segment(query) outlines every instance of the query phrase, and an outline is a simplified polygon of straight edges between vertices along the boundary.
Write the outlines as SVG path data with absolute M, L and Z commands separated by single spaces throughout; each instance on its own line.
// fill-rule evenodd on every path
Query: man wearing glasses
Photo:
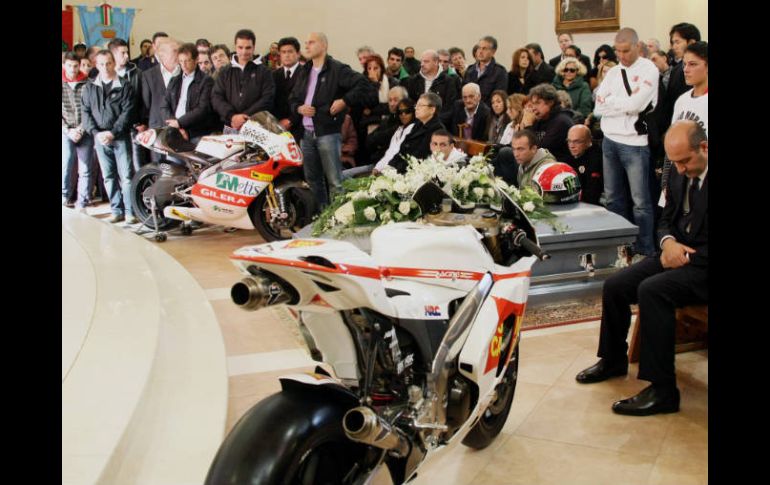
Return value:
M 415 106 L 415 116 L 417 119 L 411 132 L 403 139 L 399 152 L 387 163 L 401 173 L 405 173 L 408 166 L 405 157 L 411 155 L 418 159 L 423 159 L 427 157 L 431 154 L 430 143 L 431 136 L 435 131 L 446 129 L 439 119 L 438 115 L 441 109 L 442 102 L 439 96 L 434 93 L 428 93 L 422 94 Z
M 479 85 L 474 83 L 468 83 L 462 87 L 462 99 L 455 102 L 452 112 L 450 127 L 457 128 L 459 124 L 463 127 L 460 135 L 465 139 L 470 139 L 482 141 L 486 140 L 486 132 L 488 128 L 488 124 L 491 113 L 491 109 L 481 102 L 481 94 Z
M 567 144 L 571 157 L 565 161 L 578 173 L 581 189 L 581 201 L 592 204 L 600 205 L 600 198 L 603 192 L 602 157 L 601 148 L 597 145 L 593 145 L 590 129 L 582 123 L 571 127 L 568 132 Z

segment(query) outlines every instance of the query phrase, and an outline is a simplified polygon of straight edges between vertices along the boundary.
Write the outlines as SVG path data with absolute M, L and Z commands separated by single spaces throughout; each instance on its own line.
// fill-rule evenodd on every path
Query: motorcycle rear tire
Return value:
M 161 170 L 157 165 L 153 163 L 141 167 L 135 174 L 132 180 L 131 199 L 133 213 L 145 227 L 155 230 L 155 228 L 150 201 L 144 199 L 144 191 L 153 184 L 162 174 Z M 157 231 L 164 231 L 175 227 L 179 225 L 181 221 L 164 217 L 162 213 L 163 207 L 157 207 Z
M 476 424 L 463 439 L 462 443 L 467 446 L 476 449 L 483 449 L 490 445 L 501 431 L 506 421 L 509 414 L 515 392 L 517 378 L 519 347 L 517 343 L 511 358 L 510 363 L 506 371 L 506 382 L 498 385 L 498 389 L 499 397 L 484 411 Z
M 311 395 L 284 390 L 265 399 L 257 404 L 241 418 L 222 444 L 211 466 L 205 484 L 210 485 L 229 483 L 258 483 L 268 485 L 318 484 L 327 485 L 349 483 L 359 476 L 347 477 L 367 448 L 360 444 L 352 442 L 345 436 L 342 424 L 342 418 L 348 407 L 323 398 L 319 395 Z
M 315 200 L 310 190 L 303 188 L 292 188 L 285 194 L 286 209 L 291 220 L 290 226 L 285 229 L 274 226 L 268 222 L 269 206 L 267 200 L 267 190 L 263 191 L 256 199 L 250 211 L 252 221 L 256 229 L 266 242 L 291 239 L 292 235 L 306 225 L 310 223 L 315 212 Z

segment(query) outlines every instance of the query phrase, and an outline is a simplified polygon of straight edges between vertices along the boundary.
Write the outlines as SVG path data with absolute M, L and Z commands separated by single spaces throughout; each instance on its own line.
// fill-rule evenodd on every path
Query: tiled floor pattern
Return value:
M 612 414 L 610 407 L 615 400 L 635 394 L 648 383 L 636 380 L 637 365 L 631 365 L 628 376 L 593 385 L 580 385 L 573 380 L 576 373 L 595 362 L 599 322 L 523 332 L 518 383 L 510 416 L 500 436 L 485 450 L 475 451 L 460 445 L 446 451 L 424 467 L 415 483 L 423 485 L 434 484 L 625 484 L 685 485 L 707 483 L 708 403 L 708 351 L 677 354 L 677 371 L 682 400 L 680 413 L 639 418 Z M 266 309 L 255 312 L 243 312 L 229 301 L 228 288 L 241 277 L 226 257 L 236 248 L 263 242 L 255 231 L 224 232 L 222 228 L 210 227 L 197 231 L 187 238 L 170 232 L 168 241 L 159 245 L 179 261 L 198 281 L 207 294 L 219 320 L 228 356 L 229 382 L 228 431 L 254 403 L 280 389 L 278 377 L 288 373 L 313 369 L 315 365 L 303 351 L 300 337 L 287 314 L 279 309 Z

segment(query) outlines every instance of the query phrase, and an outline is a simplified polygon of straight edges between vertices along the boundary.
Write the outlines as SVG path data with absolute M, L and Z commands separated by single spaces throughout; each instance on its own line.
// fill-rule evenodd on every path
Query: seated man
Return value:
M 584 370 L 575 377 L 579 383 L 592 383 L 627 374 L 628 366 L 626 340 L 631 318 L 630 304 L 638 303 L 641 344 L 638 378 L 653 383 L 635 396 L 615 402 L 612 407 L 615 413 L 627 415 L 647 415 L 679 411 L 680 397 L 676 384 L 675 364 L 675 309 L 682 306 L 708 303 L 708 142 L 704 130 L 695 122 L 686 120 L 674 123 L 666 134 L 664 145 L 667 156 L 673 161 L 676 170 L 671 173 L 670 183 L 666 188 L 666 205 L 657 231 L 659 252 L 613 275 L 604 283 L 602 304 L 603 308 L 598 355 L 600 359 L 595 365 Z
M 462 88 L 462 99 L 454 102 L 450 124 L 450 129 L 458 129 L 458 125 L 464 125 L 461 134 L 463 139 L 470 139 L 482 141 L 486 141 L 488 126 L 491 115 L 491 109 L 485 104 L 481 102 L 481 93 L 479 85 L 475 83 L 467 83 Z
M 389 114 L 383 115 L 382 120 L 376 129 L 366 137 L 365 143 L 370 157 L 370 162 L 375 162 L 381 159 L 384 155 L 390 144 L 391 139 L 400 124 L 399 117 L 397 110 L 399 104 L 403 99 L 408 97 L 406 89 L 402 86 L 397 86 L 389 89 L 388 100 Z
M 466 154 L 462 151 L 456 148 L 454 138 L 448 131 L 443 129 L 435 131 L 431 136 L 430 147 L 431 152 L 438 158 L 439 157 L 448 164 L 455 164 L 459 162 L 465 162 L 467 158 Z
M 593 146 L 590 129 L 581 123 L 569 128 L 567 143 L 571 156 L 565 161 L 577 172 L 582 192 L 581 201 L 592 204 L 599 205 L 604 183 L 602 174 L 603 164 L 601 149 L 597 144 Z
M 534 123 L 531 117 L 525 116 L 522 121 L 522 128 L 529 128 L 536 134 L 539 146 L 547 149 L 560 161 L 569 159 L 569 153 L 566 142 L 569 128 L 574 124 L 570 116 L 562 111 L 556 89 L 551 84 L 540 84 L 531 89 L 529 95 L 531 100 L 529 104 L 535 116 Z
M 517 184 L 518 188 L 524 188 L 531 185 L 533 176 L 538 167 L 545 162 L 550 161 L 555 161 L 553 156 L 547 149 L 538 147 L 535 133 L 527 129 L 516 132 L 513 136 L 512 142 L 512 151 L 518 165 Z
M 181 73 L 171 78 L 164 98 L 160 107 L 162 118 L 166 125 L 180 129 L 182 135 L 192 143 L 197 144 L 201 137 L 212 132 L 218 127 L 217 118 L 211 106 L 211 91 L 214 83 L 212 78 L 201 71 L 197 64 L 199 53 L 194 44 L 188 43 L 181 46 L 178 53 L 178 57 Z
M 423 159 L 427 157 L 431 154 L 430 145 L 430 138 L 432 133 L 440 129 L 446 129 L 439 119 L 439 114 L 442 104 L 441 99 L 437 94 L 428 92 L 420 96 L 415 106 L 415 117 L 417 118 L 411 131 L 404 139 L 400 147 L 399 153 L 394 156 L 388 163 L 388 165 L 395 167 L 399 173 L 405 173 L 408 165 L 404 157 L 411 155 L 418 159 Z

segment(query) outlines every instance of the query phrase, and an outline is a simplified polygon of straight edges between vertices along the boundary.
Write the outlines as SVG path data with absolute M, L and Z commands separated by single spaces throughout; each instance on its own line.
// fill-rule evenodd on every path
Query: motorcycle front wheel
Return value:
M 151 229 L 155 229 L 155 224 L 152 213 L 151 191 L 150 189 L 155 182 L 162 174 L 161 169 L 155 164 L 149 164 L 143 166 L 137 171 L 132 180 L 132 188 L 131 201 L 134 215 L 138 218 L 143 225 Z M 156 215 L 157 219 L 157 230 L 162 231 L 178 226 L 182 221 L 167 218 L 163 216 L 163 207 L 158 206 Z
M 503 379 L 496 389 L 497 397 L 483 413 L 476 424 L 461 442 L 467 446 L 476 449 L 482 449 L 491 444 L 502 429 L 509 414 L 516 388 L 518 365 L 519 347 L 518 342 L 514 349 Z
M 315 212 L 315 201 L 310 190 L 305 188 L 293 188 L 285 194 L 285 209 L 288 217 L 283 221 L 273 220 L 269 204 L 267 199 L 268 191 L 264 190 L 256 199 L 250 210 L 252 222 L 259 233 L 267 242 L 279 240 L 291 239 L 293 234 L 312 222 L 312 218 Z

